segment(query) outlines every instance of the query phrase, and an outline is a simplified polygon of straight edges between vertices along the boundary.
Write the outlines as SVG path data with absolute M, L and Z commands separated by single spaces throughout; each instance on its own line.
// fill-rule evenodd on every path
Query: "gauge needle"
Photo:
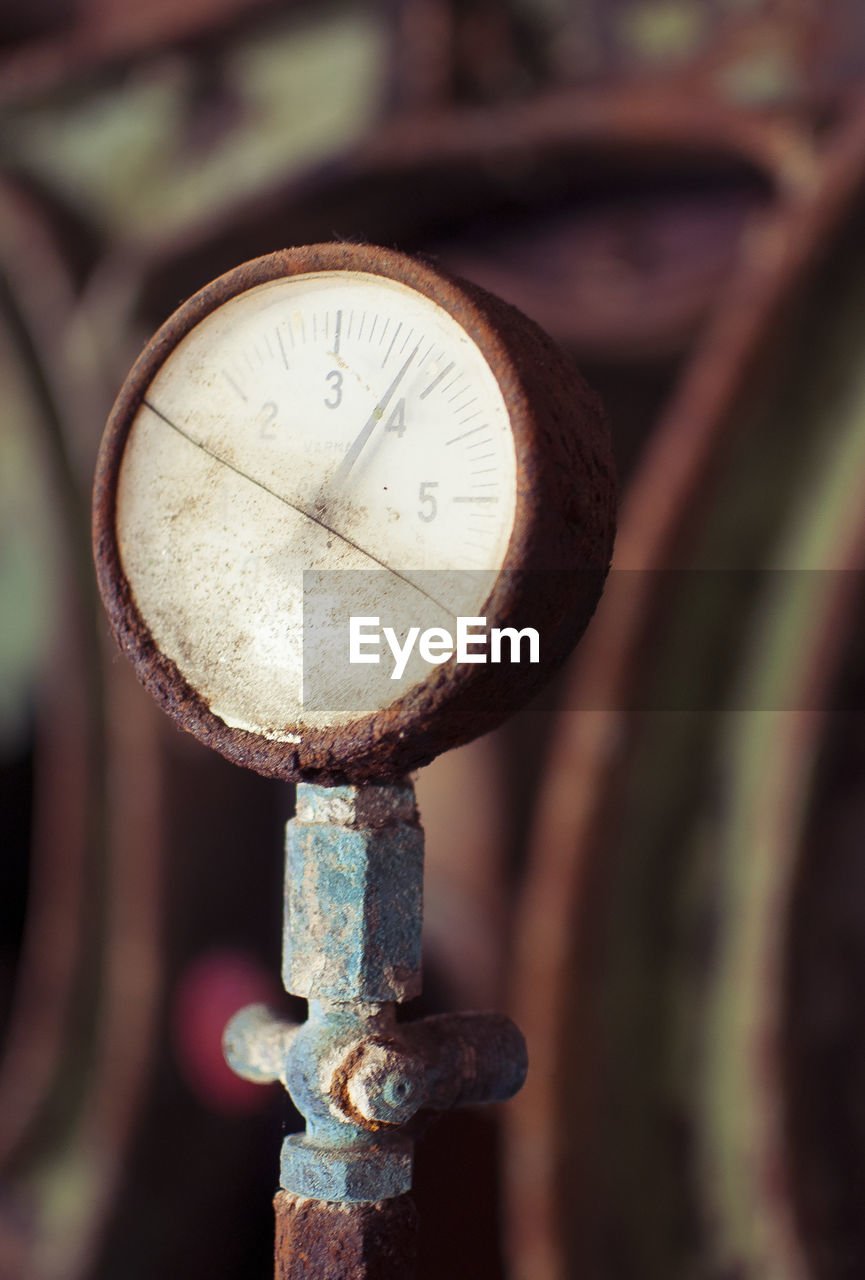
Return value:
M 403 365 L 376 405 L 362 429 L 354 440 L 334 475 L 334 482 L 339 483 L 344 480 L 355 463 L 377 424 L 381 419 L 393 395 L 418 352 L 420 344 L 418 344 Z

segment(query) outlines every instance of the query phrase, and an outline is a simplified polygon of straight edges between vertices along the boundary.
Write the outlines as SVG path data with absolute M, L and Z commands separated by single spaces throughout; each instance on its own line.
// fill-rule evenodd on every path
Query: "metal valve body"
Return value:
M 444 1015 L 401 1024 L 396 1022 L 396 1004 L 419 994 L 421 982 L 423 839 L 411 784 L 374 784 L 332 787 L 299 784 L 296 817 L 289 822 L 287 834 L 283 977 L 286 989 L 309 1000 L 309 1017 L 301 1026 L 285 1023 L 260 1004 L 243 1009 L 228 1025 L 224 1039 L 227 1061 L 243 1077 L 260 1082 L 281 1079 L 306 1122 L 305 1132 L 284 1139 L 281 1161 L 281 1188 L 294 1195 L 330 1202 L 380 1201 L 401 1195 L 411 1187 L 413 1140 L 406 1127 L 420 1111 L 505 1099 L 521 1088 L 527 1067 L 525 1044 L 519 1031 L 505 1016 L 493 1014 Z

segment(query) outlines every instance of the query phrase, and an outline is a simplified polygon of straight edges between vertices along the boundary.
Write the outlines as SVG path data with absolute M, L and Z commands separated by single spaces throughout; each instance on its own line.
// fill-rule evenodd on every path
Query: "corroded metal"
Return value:
M 367 1037 L 387 1038 L 395 1026 L 393 1004 L 370 1005 L 360 1001 L 334 1004 L 311 1000 L 308 1018 L 294 1038 L 284 1074 L 293 1102 L 306 1121 L 305 1133 L 285 1138 L 281 1155 L 280 1184 L 287 1191 L 324 1200 L 363 1201 L 383 1199 L 409 1191 L 411 1185 L 412 1143 L 394 1126 L 383 1129 L 360 1124 L 340 1106 L 334 1087 L 342 1062 Z
M 283 980 L 287 990 L 304 997 L 337 1000 L 391 1001 L 408 999 L 420 993 L 423 843 L 411 785 L 328 788 L 301 786 L 296 817 L 287 825 Z
M 521 1087 L 528 1067 L 523 1036 L 508 1018 L 495 1014 L 444 1015 L 404 1024 L 396 1021 L 396 1003 L 419 992 L 423 836 L 410 783 L 330 788 L 301 783 L 295 817 L 289 824 L 286 859 L 285 980 L 286 988 L 309 999 L 309 1019 L 300 1026 L 287 1024 L 259 1004 L 240 1011 L 225 1030 L 225 1051 L 233 1068 L 251 1081 L 282 1081 L 305 1120 L 305 1131 L 283 1140 L 280 1181 L 284 1191 L 309 1199 L 350 1204 L 387 1200 L 404 1195 L 412 1185 L 413 1140 L 407 1126 L 419 1112 L 506 1099 Z
M 497 725 L 535 692 L 563 662 L 583 632 L 598 600 L 610 560 L 615 518 L 615 480 L 608 433 L 599 402 L 558 347 L 527 316 L 481 289 L 395 251 L 364 245 L 337 243 L 291 248 L 248 262 L 212 282 L 180 308 L 149 342 L 120 392 L 103 436 L 94 484 L 93 544 L 100 590 L 116 639 L 152 695 L 183 727 L 233 761 L 271 776 L 334 783 L 396 778 Z M 540 663 L 512 664 L 505 689 L 496 666 L 446 662 L 432 670 L 425 682 L 380 711 L 336 727 L 289 726 L 295 741 L 277 740 L 226 725 L 156 645 L 123 571 L 115 528 L 117 485 L 129 431 L 151 382 L 182 339 L 211 312 L 251 288 L 278 278 L 335 270 L 364 272 L 401 282 L 444 308 L 479 348 L 500 386 L 508 407 L 517 460 L 517 489 L 514 527 L 502 568 L 482 611 L 490 626 L 535 627 L 544 638 Z
M 279 1191 L 274 1200 L 276 1223 L 275 1280 L 412 1280 L 416 1263 L 418 1215 L 410 1197 L 402 1196 L 379 1202 L 356 1204 L 327 1203 Z
M 284 1083 L 284 1069 L 291 1043 L 298 1028 L 281 1020 L 263 1004 L 253 1004 L 242 1009 L 230 1020 L 223 1033 L 223 1050 L 227 1063 L 237 1074 L 254 1083 L 269 1083 L 279 1080 Z

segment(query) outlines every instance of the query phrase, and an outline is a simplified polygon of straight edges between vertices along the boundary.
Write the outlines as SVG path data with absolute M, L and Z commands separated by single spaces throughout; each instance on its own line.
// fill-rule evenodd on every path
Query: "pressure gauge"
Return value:
M 330 781 L 395 777 L 495 725 L 530 695 L 567 654 L 590 618 L 609 562 L 613 532 L 613 480 L 606 429 L 597 402 L 570 364 L 534 323 L 494 297 L 423 262 L 370 246 L 330 244 L 291 249 L 246 263 L 205 287 L 170 318 L 137 361 L 111 413 L 100 453 L 95 488 L 94 543 L 100 587 L 115 634 L 150 691 L 186 728 L 236 762 L 285 778 Z

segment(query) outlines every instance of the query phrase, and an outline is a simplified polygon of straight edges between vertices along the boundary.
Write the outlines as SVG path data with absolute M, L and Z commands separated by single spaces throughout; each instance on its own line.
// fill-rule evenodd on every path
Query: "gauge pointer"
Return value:
M 353 442 L 334 475 L 334 482 L 339 483 L 345 479 L 356 461 L 388 405 L 392 397 L 418 352 L 421 343 L 418 343 L 376 405 L 364 426 Z

